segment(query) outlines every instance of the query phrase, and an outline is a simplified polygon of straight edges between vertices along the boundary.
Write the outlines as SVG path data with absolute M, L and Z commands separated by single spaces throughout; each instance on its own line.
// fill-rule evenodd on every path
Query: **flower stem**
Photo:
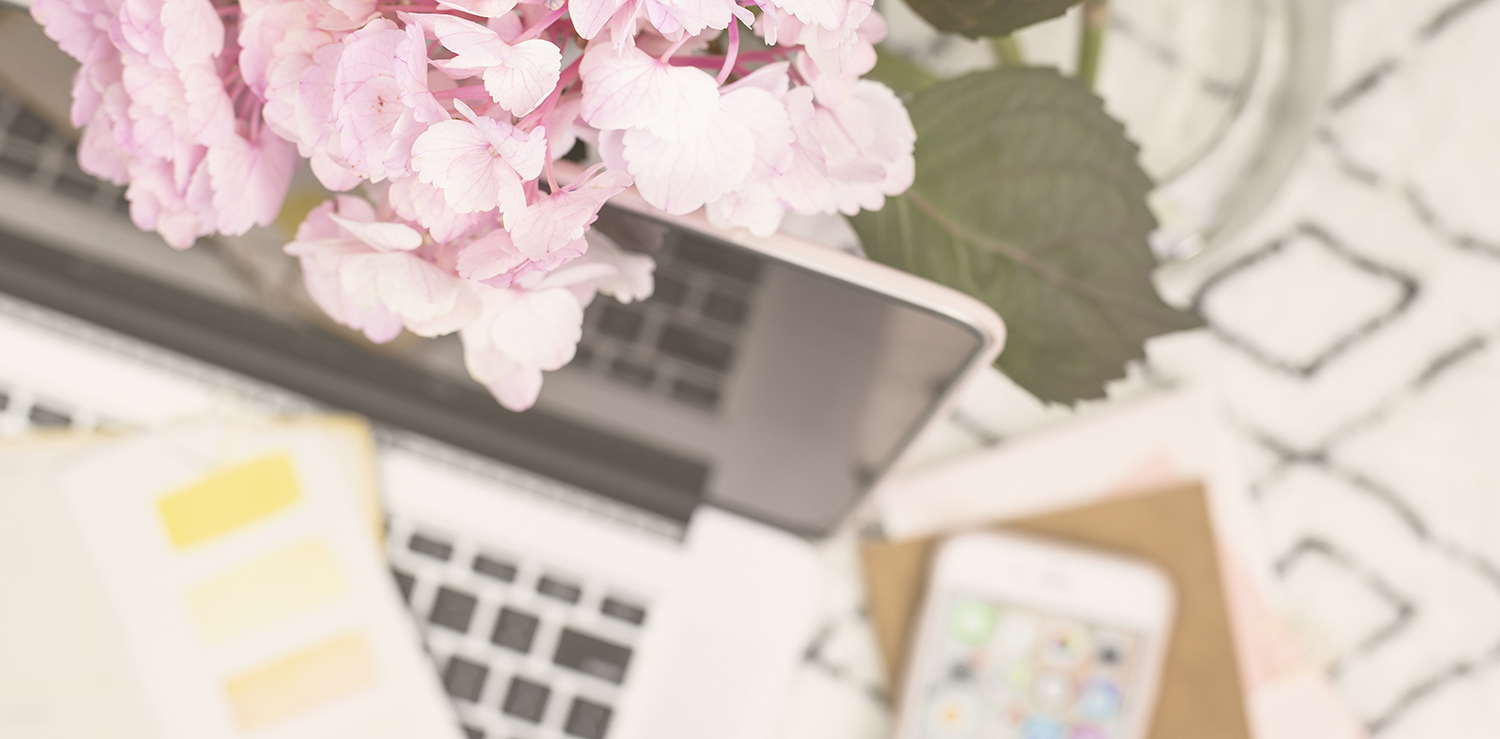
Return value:
M 409 11 L 424 11 L 439 10 L 440 6 L 435 2 L 398 2 L 396 3 L 380 3 L 375 6 L 375 11 L 384 14 L 389 13 Z M 454 10 L 453 12 L 463 12 Z
M 581 56 L 560 73 L 559 80 L 552 91 L 539 105 L 536 109 L 516 123 L 516 128 L 528 131 L 533 130 L 536 126 L 542 124 L 558 102 L 563 90 L 578 78 L 582 58 Z
M 709 68 L 722 66 L 726 58 L 734 60 L 737 66 L 742 66 L 747 63 L 770 61 L 778 61 L 799 51 L 801 46 L 790 47 L 748 52 L 731 56 L 697 56 L 675 57 L 668 62 L 675 66 L 687 66 Z
M 676 52 L 692 37 L 684 33 L 683 37 L 669 46 L 658 60 L 664 63 L 668 63 Z
M 487 90 L 481 85 L 470 85 L 444 90 L 438 90 L 432 91 L 433 96 L 440 100 L 448 99 L 489 100 L 490 96 Z
M 1097 75 L 1109 13 L 1108 0 L 1084 0 L 1082 8 L 1078 65 L 1078 76 L 1090 90 L 1095 86 Z
M 568 12 L 565 5 L 551 11 L 538 22 L 526 30 L 509 43 L 513 45 L 538 37 L 558 20 Z
M 728 47 L 722 67 L 716 79 L 716 84 L 722 86 L 727 80 L 734 68 L 739 48 L 739 25 L 732 19 L 729 25 L 729 36 Z
M 1025 66 L 1026 62 L 1018 41 L 1012 34 L 1008 36 L 992 38 L 991 45 L 999 64 L 1006 66 Z

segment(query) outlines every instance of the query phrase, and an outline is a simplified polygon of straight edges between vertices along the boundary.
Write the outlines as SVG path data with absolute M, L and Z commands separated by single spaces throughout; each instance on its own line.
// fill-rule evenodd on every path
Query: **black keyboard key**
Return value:
M 537 589 L 539 593 L 573 604 L 577 603 L 581 594 L 581 589 L 576 585 L 564 582 L 548 577 L 542 577 L 538 583 Z
M 586 367 L 592 363 L 595 355 L 593 349 L 587 344 L 581 343 L 576 347 L 574 359 L 568 364 L 571 366 L 575 365 L 580 368 Z
M 720 394 L 717 389 L 689 381 L 679 379 L 673 382 L 670 396 L 675 400 L 702 410 L 712 410 L 719 404 Z
M 553 659 L 555 663 L 617 684 L 622 682 L 632 653 L 628 647 L 609 642 L 565 627 L 560 637 Z
M 451 544 L 414 533 L 409 539 L 409 550 L 446 561 L 451 558 L 453 549 Z
M 546 686 L 526 680 L 520 677 L 513 677 L 502 704 L 502 711 L 506 714 L 534 723 L 539 723 L 544 715 L 547 702 L 550 696 L 550 688 Z
M 73 199 L 87 203 L 92 201 L 96 193 L 98 182 L 84 175 L 65 172 L 59 174 L 53 184 L 53 190 Z
M 403 600 L 410 604 L 411 595 L 415 582 L 414 576 L 399 570 L 393 569 L 392 573 L 397 583 L 402 596 Z
M 655 275 L 653 294 L 649 301 L 672 306 L 680 305 L 686 296 L 687 288 L 687 283 L 678 278 L 659 273 Z
M 614 378 L 630 385 L 641 388 L 648 388 L 654 382 L 656 373 L 653 368 L 624 359 L 615 359 L 610 366 L 610 375 Z
M 748 313 L 748 306 L 746 302 L 732 295 L 720 292 L 713 292 L 706 298 L 703 307 L 703 314 L 708 317 L 721 322 L 735 326 L 742 325 Z
M 445 587 L 441 587 L 437 595 L 429 619 L 433 623 L 452 629 L 461 633 L 467 632 L 477 601 L 472 595 Z
M 12 146 L 0 148 L 0 174 L 11 178 L 23 180 L 28 179 L 37 171 L 36 157 L 33 152 Z
M 604 739 L 612 713 L 612 708 L 580 698 L 575 698 L 570 708 L 564 728 L 566 734 L 584 739 Z
M 465 735 L 466 739 L 485 739 L 485 733 L 480 729 L 472 726 L 464 725 L 462 729 Z
M 71 421 L 70 416 L 37 404 L 29 411 L 29 421 L 33 426 L 42 427 L 64 427 L 70 425 Z
M 601 612 L 605 615 L 636 625 L 642 624 L 645 618 L 646 613 L 643 608 L 612 598 L 606 598 L 601 607 Z
M 606 304 L 598 323 L 598 330 L 607 335 L 631 343 L 637 339 L 644 324 L 644 317 L 634 310 L 613 304 Z
M 698 267 L 741 282 L 754 282 L 758 277 L 762 260 L 752 252 L 723 243 L 682 233 L 679 237 L 672 255 L 673 260 Z
M 475 558 L 472 567 L 474 572 L 498 579 L 507 582 L 513 582 L 516 576 L 517 569 L 514 565 L 481 555 Z
M 494 644 L 511 649 L 524 654 L 528 652 L 533 642 L 539 622 L 535 616 L 508 608 L 503 608 L 500 613 L 490 639 Z
M 472 702 L 478 702 L 489 672 L 486 666 L 455 656 L 450 659 L 445 669 L 443 677 L 444 687 L 450 695 Z
M 665 328 L 658 343 L 659 350 L 669 356 L 722 372 L 728 370 L 733 358 L 733 347 L 727 343 L 680 326 L 670 325 Z
M 25 140 L 35 144 L 42 144 L 47 137 L 50 127 L 45 120 L 25 109 L 21 109 L 10 127 L 10 136 L 20 140 Z

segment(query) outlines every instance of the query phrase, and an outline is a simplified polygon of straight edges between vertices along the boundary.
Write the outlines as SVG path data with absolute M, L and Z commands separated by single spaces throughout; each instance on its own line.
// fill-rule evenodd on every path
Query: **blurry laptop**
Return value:
M 120 190 L 78 171 L 70 137 L 12 97 L 0 96 L 0 435 L 53 426 L 148 428 L 211 414 L 341 409 L 367 415 L 377 426 L 391 568 L 468 735 L 503 739 L 760 737 L 772 734 L 812 625 L 821 572 L 811 541 L 830 533 L 966 376 L 998 353 L 999 321 L 982 309 L 971 316 L 885 293 L 792 261 L 621 208 L 607 208 L 594 228 L 626 248 L 651 253 L 658 265 L 655 297 L 629 306 L 601 297 L 589 307 L 578 357 L 567 369 L 549 375 L 539 406 L 523 415 L 504 411 L 464 371 L 455 337 L 372 348 L 309 313 L 269 299 L 230 244 L 208 242 L 180 254 L 129 224 Z

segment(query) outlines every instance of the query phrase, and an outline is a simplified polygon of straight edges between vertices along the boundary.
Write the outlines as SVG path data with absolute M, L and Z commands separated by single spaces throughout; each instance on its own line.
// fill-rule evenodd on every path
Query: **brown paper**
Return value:
M 1140 495 L 1111 499 L 1085 507 L 1009 522 L 997 528 L 1047 536 L 1095 548 L 1132 555 L 1155 562 L 1167 572 L 1177 589 L 1177 608 L 1156 708 L 1148 735 L 1149 739 L 1246 739 L 1250 737 L 1211 525 L 1202 486 L 1193 484 Z M 921 606 L 928 561 L 937 539 L 869 543 L 862 550 L 871 620 L 898 700 L 908 642 Z

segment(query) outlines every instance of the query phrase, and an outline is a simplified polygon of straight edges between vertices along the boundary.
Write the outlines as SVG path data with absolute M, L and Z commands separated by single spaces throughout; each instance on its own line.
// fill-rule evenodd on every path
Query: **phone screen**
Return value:
M 937 640 L 926 668 L 930 681 L 920 701 L 916 737 L 939 739 L 1126 739 L 1127 718 L 1135 692 L 1133 682 L 1140 671 L 1145 635 L 1140 631 L 1019 605 L 960 594 L 950 597 L 941 612 Z

